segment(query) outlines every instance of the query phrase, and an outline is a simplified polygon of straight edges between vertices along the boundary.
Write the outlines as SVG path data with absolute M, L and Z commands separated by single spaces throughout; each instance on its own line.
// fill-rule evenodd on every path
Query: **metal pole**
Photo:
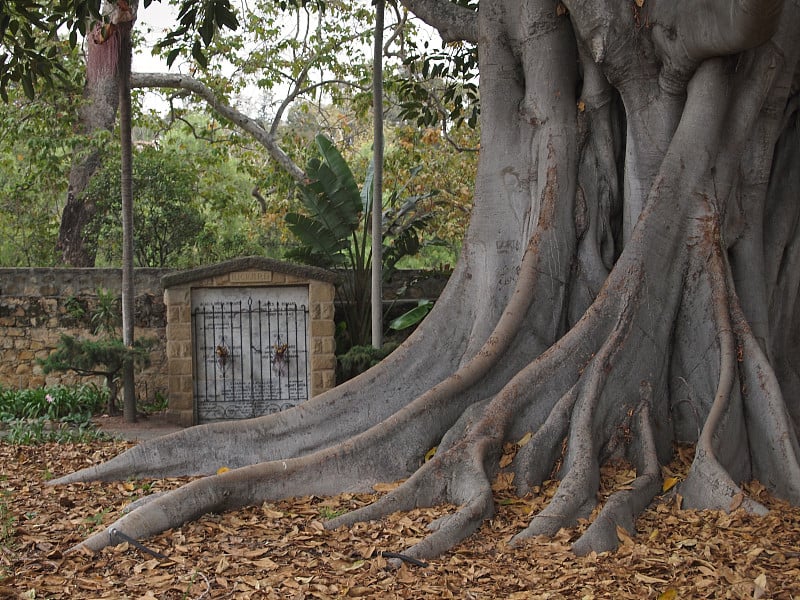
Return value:
M 376 348 L 382 347 L 382 330 L 383 326 L 382 311 L 382 207 L 383 153 L 383 104 L 382 61 L 384 18 L 384 0 L 376 0 L 376 10 L 373 73 L 374 147 L 374 170 L 372 216 L 371 289 L 372 345 Z

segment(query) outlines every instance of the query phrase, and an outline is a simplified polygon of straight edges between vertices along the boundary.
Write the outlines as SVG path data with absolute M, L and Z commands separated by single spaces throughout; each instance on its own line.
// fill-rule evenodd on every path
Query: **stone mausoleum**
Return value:
M 247 257 L 166 275 L 161 280 L 167 313 L 168 415 L 174 422 L 183 425 L 260 416 L 293 406 L 335 386 L 334 274 L 324 270 L 257 257 Z

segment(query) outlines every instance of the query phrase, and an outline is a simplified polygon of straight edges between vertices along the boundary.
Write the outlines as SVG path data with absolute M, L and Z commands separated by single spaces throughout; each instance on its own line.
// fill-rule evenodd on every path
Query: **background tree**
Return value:
M 74 3 L 61 2 L 49 7 L 55 22 L 59 17 L 71 27 L 70 40 L 75 46 L 78 31 L 86 34 L 86 27 L 90 28 L 90 35 L 86 36 L 86 82 L 84 90 L 85 105 L 80 118 L 82 133 L 91 139 L 104 131 L 110 131 L 114 125 L 120 97 L 119 72 L 116 68 L 121 40 L 129 35 L 124 15 L 131 14 L 135 18 L 138 2 L 125 0 L 109 0 L 104 3 L 104 15 L 100 14 L 101 0 L 88 0 Z M 62 216 L 58 244 L 64 263 L 76 266 L 93 266 L 95 257 L 83 246 L 84 239 L 83 230 L 94 214 L 95 207 L 86 201 L 83 195 L 91 177 L 102 163 L 103 149 L 101 145 L 91 144 L 76 151 L 70 175 L 67 199 Z M 194 40 L 193 53 L 200 58 L 204 57 L 202 40 L 207 45 L 210 40 L 210 32 L 219 27 L 237 27 L 237 23 L 231 12 L 227 1 L 207 0 L 182 10 L 180 26 L 203 32 Z M 153 0 L 143 0 L 145 9 Z M 57 28 L 53 28 L 50 35 L 56 35 Z
M 94 214 L 96 208 L 83 197 L 91 178 L 101 164 L 110 132 L 114 129 L 119 103 L 119 84 L 116 66 L 119 56 L 119 33 L 108 24 L 104 26 L 102 20 L 95 18 L 94 25 L 86 38 L 86 74 L 83 95 L 84 101 L 79 112 L 79 129 L 88 142 L 74 149 L 69 177 L 69 186 L 60 224 L 58 246 L 65 264 L 78 267 L 94 266 L 95 255 L 85 245 L 84 229 Z
M 35 89 L 37 93 L 34 99 L 27 98 L 21 85 L 12 82 L 5 88 L 9 103 L 0 103 L 0 230 L 0 264 L 11 266 L 53 265 L 57 258 L 55 247 L 72 150 L 84 140 L 72 130 L 80 103 L 80 85 L 65 78 L 50 87 L 39 81 Z M 64 67 L 77 77 L 79 73 L 77 55 L 69 51 L 68 45 L 64 43 Z
M 197 165 L 172 150 L 144 146 L 133 153 L 133 174 L 132 172 L 134 225 L 137 241 L 134 251 L 137 265 L 141 267 L 159 267 L 174 266 L 189 254 L 205 225 L 205 220 L 195 200 L 198 193 L 199 175 Z M 120 166 L 118 157 L 109 157 L 103 168 L 91 181 L 86 195 L 98 209 L 96 218 L 90 225 L 91 237 L 96 240 L 98 257 L 106 264 L 119 264 L 121 259 L 121 226 L 118 216 L 121 212 L 120 199 L 116 192 L 120 185 Z
M 119 81 L 121 172 L 121 193 L 123 245 L 122 258 L 122 330 L 123 342 L 128 350 L 133 350 L 134 344 L 135 292 L 134 269 L 134 238 L 132 172 L 132 115 L 130 77 L 132 65 L 132 31 L 138 5 L 138 0 L 117 0 L 114 15 L 110 20 L 110 26 L 115 26 L 119 36 L 119 46 L 117 66 Z M 122 368 L 124 417 L 127 422 L 137 421 L 133 361 L 125 361 Z

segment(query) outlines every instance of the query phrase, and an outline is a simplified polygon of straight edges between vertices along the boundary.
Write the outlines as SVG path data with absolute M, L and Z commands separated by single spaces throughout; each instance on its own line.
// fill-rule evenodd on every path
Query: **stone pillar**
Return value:
M 191 291 L 189 285 L 181 285 L 164 290 L 164 302 L 167 310 L 166 343 L 168 382 L 168 418 L 174 422 L 183 426 L 188 426 L 194 423 L 193 392 L 192 341 L 191 330 Z

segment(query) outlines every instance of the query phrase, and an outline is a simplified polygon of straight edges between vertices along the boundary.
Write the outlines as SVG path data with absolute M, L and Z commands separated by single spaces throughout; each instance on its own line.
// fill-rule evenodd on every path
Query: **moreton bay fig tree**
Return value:
M 765 509 L 741 495 L 740 482 L 757 479 L 776 495 L 800 504 L 800 382 L 798 310 L 800 275 L 800 152 L 799 101 L 800 3 L 764 0 L 481 0 L 477 11 L 441 0 L 403 0 L 408 8 L 437 28 L 446 39 L 476 42 L 480 59 L 481 149 L 472 219 L 457 267 L 436 306 L 409 340 L 382 363 L 362 375 L 289 411 L 253 420 L 199 426 L 140 445 L 103 464 L 54 480 L 54 485 L 77 481 L 208 474 L 141 506 L 80 544 L 95 551 L 113 542 L 111 528 L 140 540 L 203 514 L 286 497 L 370 489 L 377 481 L 406 481 L 372 505 L 328 522 L 334 528 L 417 506 L 451 503 L 458 507 L 407 553 L 416 557 L 435 557 L 475 531 L 494 511 L 491 483 L 498 473 L 503 444 L 531 436 L 508 467 L 521 495 L 552 476 L 561 480 L 557 494 L 514 540 L 554 532 L 594 513 L 602 463 L 625 459 L 636 469 L 636 480 L 610 496 L 573 549 L 579 553 L 616 547 L 618 525 L 632 533 L 636 516 L 661 489 L 661 469 L 678 441 L 696 444 L 694 463 L 680 490 L 685 507 L 728 509 L 734 501 L 755 512 Z M 423 463 L 424 454 L 436 445 L 436 456 Z

